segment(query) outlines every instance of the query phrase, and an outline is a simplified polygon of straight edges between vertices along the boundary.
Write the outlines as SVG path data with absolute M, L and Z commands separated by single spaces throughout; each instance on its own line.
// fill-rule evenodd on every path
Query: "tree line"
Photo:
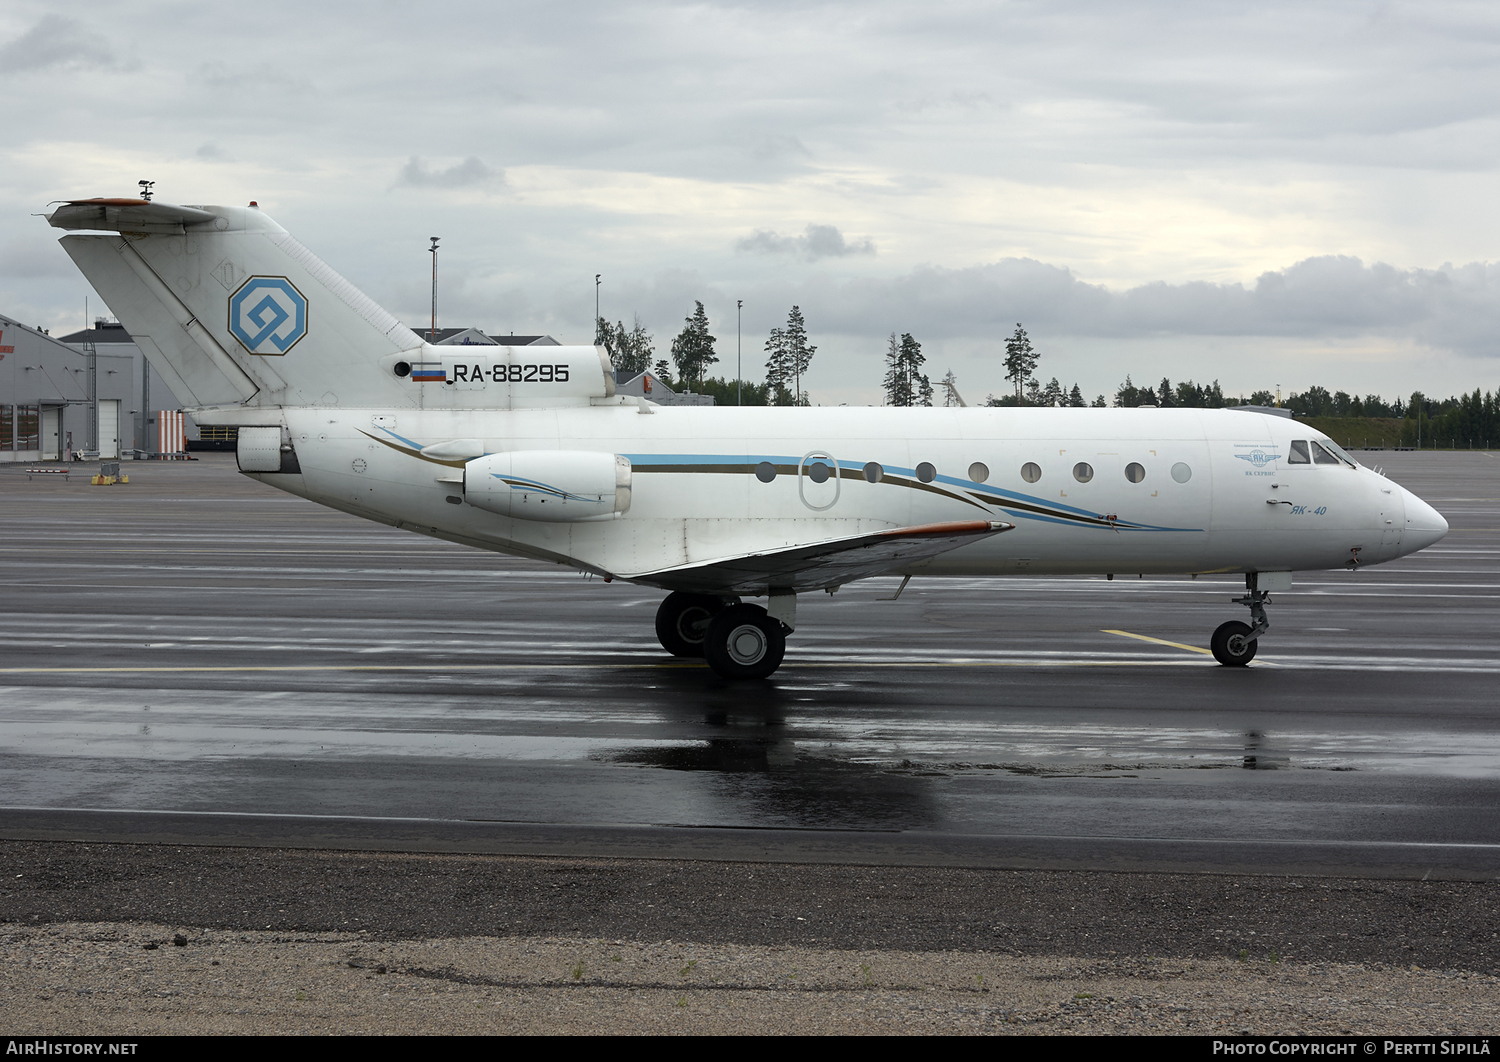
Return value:
M 598 318 L 598 335 L 617 370 L 629 376 L 649 371 L 671 387 L 683 386 L 713 396 L 719 405 L 811 405 L 802 383 L 818 347 L 811 343 L 800 306 L 792 306 L 785 324 L 772 329 L 763 346 L 765 375 L 761 382 L 707 376 L 708 367 L 719 363 L 714 335 L 702 302 L 697 301 L 670 347 L 671 362 L 656 355 L 653 337 L 636 314 L 631 327 Z M 1446 443 L 1457 446 L 1500 442 L 1500 388 L 1434 400 L 1420 391 L 1389 401 L 1376 394 L 1357 395 L 1316 386 L 1289 393 L 1280 404 L 1299 417 L 1402 420 L 1390 442 L 1401 445 Z M 1218 382 L 1172 381 L 1164 376 L 1158 385 L 1136 385 L 1128 374 L 1109 401 L 1101 394 L 1089 402 L 1076 382 L 1067 390 L 1055 376 L 1043 384 L 1035 372 L 1041 357 L 1021 323 L 1005 343 L 1004 373 L 1014 389 L 1005 395 L 987 395 L 984 406 L 1218 408 L 1245 405 L 1274 406 L 1278 398 L 1269 390 L 1227 396 Z M 888 406 L 933 406 L 936 389 L 926 371 L 921 343 L 910 333 L 890 333 L 885 354 L 882 384 Z M 942 381 L 944 405 L 958 403 L 955 377 L 950 370 Z

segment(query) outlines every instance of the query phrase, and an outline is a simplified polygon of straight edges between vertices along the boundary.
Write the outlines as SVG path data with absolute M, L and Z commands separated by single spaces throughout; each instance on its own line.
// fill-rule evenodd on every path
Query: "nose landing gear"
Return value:
M 1211 639 L 1211 649 L 1214 657 L 1222 666 L 1245 667 L 1256 655 L 1259 637 L 1269 629 L 1269 622 L 1264 606 L 1270 603 L 1269 591 L 1259 589 L 1257 573 L 1246 573 L 1246 596 L 1232 599 L 1232 603 L 1245 605 L 1250 609 L 1253 626 L 1237 621 L 1226 622 L 1215 630 Z

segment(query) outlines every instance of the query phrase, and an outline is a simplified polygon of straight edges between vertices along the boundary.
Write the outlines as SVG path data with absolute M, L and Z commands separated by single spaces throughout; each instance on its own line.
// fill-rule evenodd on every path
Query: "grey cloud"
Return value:
M 789 156 L 811 158 L 811 153 L 797 136 L 783 134 L 765 134 L 754 141 L 749 151 L 753 158 L 764 161 L 784 158 Z
M 48 236 L 47 232 L 29 232 L 7 239 L 0 247 L 0 277 L 22 280 L 34 280 L 42 278 L 61 278 L 71 280 L 78 277 L 77 268 Z
M 105 38 L 71 19 L 57 15 L 46 15 L 23 35 L 0 48 L 0 71 L 26 71 L 58 66 L 116 67 L 123 65 Z
M 874 243 L 868 238 L 848 242 L 836 226 L 809 224 L 803 236 L 784 237 L 768 230 L 760 230 L 737 241 L 736 249 L 740 251 L 779 254 L 794 254 L 813 259 L 854 255 L 872 255 L 876 253 Z
M 1152 283 L 1117 292 L 1079 280 L 1069 270 L 1030 259 L 1011 259 L 968 269 L 923 268 L 897 278 L 856 280 L 825 294 L 824 320 L 837 330 L 880 332 L 894 326 L 941 337 L 1001 335 L 1019 321 L 1054 334 L 1119 338 L 1180 335 L 1223 336 L 1326 337 L 1371 334 L 1405 336 L 1427 345 L 1469 355 L 1500 356 L 1500 263 L 1479 263 L 1436 269 L 1402 269 L 1345 256 L 1319 256 L 1261 275 L 1254 284 Z
M 492 182 L 504 184 L 504 174 L 490 169 L 479 158 L 472 156 L 446 169 L 434 170 L 427 168 L 418 156 L 412 156 L 400 172 L 398 184 L 414 187 L 455 188 Z

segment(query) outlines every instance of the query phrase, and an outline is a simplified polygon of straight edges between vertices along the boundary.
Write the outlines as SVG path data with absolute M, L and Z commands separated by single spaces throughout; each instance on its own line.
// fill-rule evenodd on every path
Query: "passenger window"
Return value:
M 1313 441 L 1311 445 L 1313 460 L 1314 464 L 1340 464 L 1341 462 L 1331 453 L 1317 442 Z
M 934 465 L 928 462 L 923 462 L 918 464 L 915 470 L 916 475 L 919 480 L 924 483 L 931 483 L 936 477 L 937 473 Z
M 864 478 L 869 482 L 873 484 L 881 481 L 883 477 L 883 468 L 879 463 L 871 461 L 866 464 L 863 470 Z
M 1026 462 L 1021 469 L 1021 475 L 1024 481 L 1028 483 L 1037 483 L 1041 477 L 1041 470 L 1038 464 L 1031 462 Z
M 1304 440 L 1291 441 L 1288 464 L 1310 464 L 1308 442 Z
M 1074 466 L 1073 473 L 1075 479 L 1081 483 L 1088 483 L 1093 477 L 1094 471 L 1091 465 L 1084 462 L 1080 462 Z
M 1125 475 L 1128 481 L 1132 483 L 1141 483 L 1145 477 L 1145 469 L 1140 463 L 1132 462 L 1126 466 Z

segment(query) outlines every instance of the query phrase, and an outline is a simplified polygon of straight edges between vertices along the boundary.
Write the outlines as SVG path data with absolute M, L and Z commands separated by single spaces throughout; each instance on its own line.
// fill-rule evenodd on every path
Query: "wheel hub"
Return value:
M 747 666 L 757 663 L 765 656 L 768 646 L 764 632 L 754 625 L 745 624 L 732 631 L 727 641 L 728 654 L 738 664 Z
M 707 610 L 695 607 L 687 609 L 680 613 L 677 622 L 678 632 L 684 640 L 693 643 L 701 643 L 704 637 L 707 625 L 712 616 Z

